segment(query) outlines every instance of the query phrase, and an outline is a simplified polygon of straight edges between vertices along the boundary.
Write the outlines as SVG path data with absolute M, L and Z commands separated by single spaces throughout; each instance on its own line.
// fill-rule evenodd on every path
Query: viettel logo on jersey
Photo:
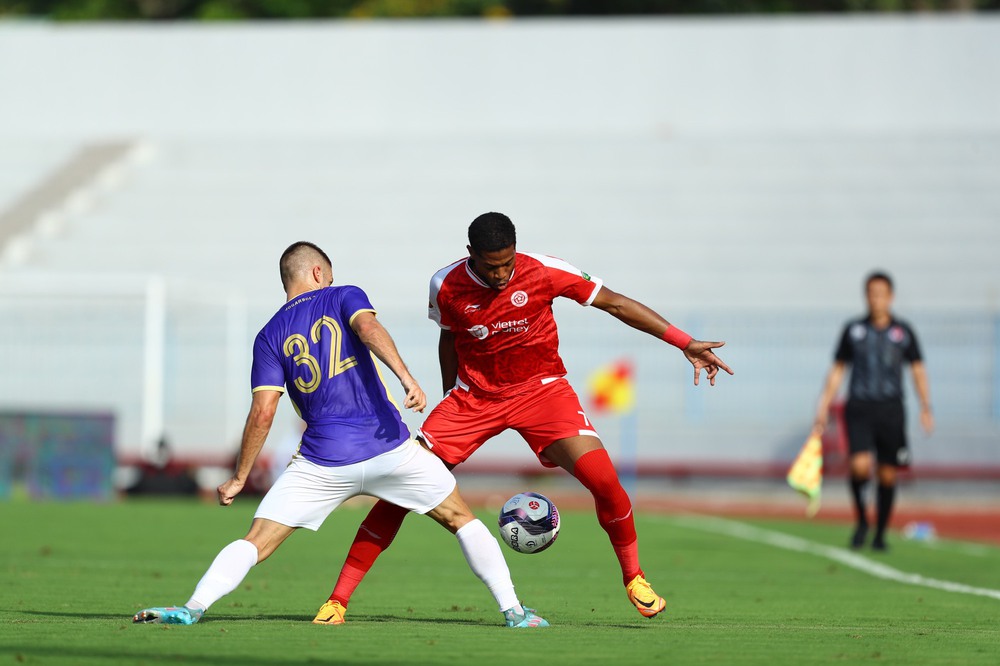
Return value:
M 483 325 L 476 325 L 468 329 L 469 333 L 478 339 L 482 340 L 489 336 L 489 331 L 487 327 Z

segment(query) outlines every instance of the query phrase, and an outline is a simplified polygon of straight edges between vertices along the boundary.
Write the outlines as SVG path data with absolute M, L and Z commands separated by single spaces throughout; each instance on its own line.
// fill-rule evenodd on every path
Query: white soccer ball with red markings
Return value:
M 538 553 L 552 545 L 558 536 L 560 525 L 559 513 L 555 505 L 543 495 L 531 492 L 523 492 L 515 495 L 505 502 L 500 512 L 498 522 L 501 539 L 513 550 L 523 553 Z

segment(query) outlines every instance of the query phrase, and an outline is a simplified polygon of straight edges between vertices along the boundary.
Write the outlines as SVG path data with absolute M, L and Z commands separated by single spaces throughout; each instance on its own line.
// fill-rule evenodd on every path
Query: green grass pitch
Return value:
M 256 505 L 256 498 L 241 498 L 229 509 L 195 501 L 135 500 L 112 504 L 0 502 L 4 536 L 0 545 L 0 664 L 200 664 L 252 666 L 276 664 L 612 664 L 633 662 L 675 664 L 990 664 L 1000 663 L 1000 600 L 879 579 L 835 560 L 702 529 L 698 523 L 668 515 L 638 514 L 642 559 L 649 579 L 668 602 L 667 611 L 651 621 L 640 617 L 626 599 L 612 551 L 592 512 L 565 512 L 558 543 L 539 555 L 520 555 L 504 548 L 520 597 L 554 625 L 544 630 L 511 630 L 504 627 L 487 591 L 467 568 L 454 538 L 426 517 L 409 516 L 393 548 L 384 555 L 351 602 L 346 626 L 312 626 L 310 620 L 329 592 L 366 507 L 346 507 L 334 513 L 318 533 L 302 531 L 292 536 L 268 561 L 252 570 L 242 586 L 212 607 L 201 623 L 190 627 L 131 624 L 131 615 L 142 607 L 183 603 L 218 550 L 245 533 Z M 889 555 L 862 557 L 910 573 L 990 590 L 1000 589 L 1000 548 L 945 542 L 928 545 L 895 537 Z M 752 521 L 752 525 L 829 546 L 841 547 L 847 536 L 846 527 L 806 522 Z M 495 508 L 476 511 L 491 528 L 495 525 Z

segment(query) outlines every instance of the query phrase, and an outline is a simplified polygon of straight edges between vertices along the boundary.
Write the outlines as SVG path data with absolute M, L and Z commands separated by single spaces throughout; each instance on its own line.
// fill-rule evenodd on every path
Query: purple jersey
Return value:
M 375 312 L 366 294 L 356 286 L 332 286 L 303 294 L 286 303 L 261 330 L 255 339 L 251 377 L 252 391 L 269 390 L 287 391 L 298 413 L 307 424 L 298 452 L 307 459 L 322 466 L 342 466 L 366 460 L 393 449 L 409 438 L 410 434 L 376 366 L 374 357 L 349 325 L 360 312 Z

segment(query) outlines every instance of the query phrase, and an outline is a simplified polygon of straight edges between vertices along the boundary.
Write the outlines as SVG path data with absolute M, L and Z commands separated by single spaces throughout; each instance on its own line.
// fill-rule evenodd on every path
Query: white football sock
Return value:
M 190 599 L 184 606 L 192 609 L 204 611 L 219 599 L 234 590 L 257 562 L 258 550 L 251 542 L 241 539 L 228 544 L 216 557 L 198 584 Z
M 487 586 L 497 603 L 501 612 L 512 608 L 519 613 L 524 612 L 516 596 L 510 573 L 499 544 L 486 527 L 480 520 L 475 519 L 459 529 L 455 535 L 472 570 Z

